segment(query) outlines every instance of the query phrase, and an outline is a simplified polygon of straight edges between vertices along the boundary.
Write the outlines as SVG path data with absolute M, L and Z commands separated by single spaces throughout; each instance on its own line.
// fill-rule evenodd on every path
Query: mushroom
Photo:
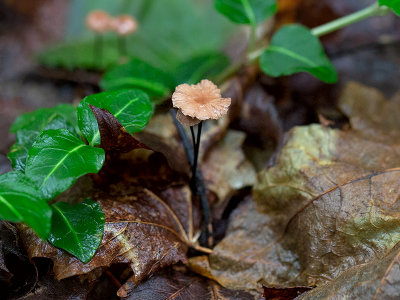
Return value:
M 88 28 L 96 34 L 94 46 L 94 58 L 95 60 L 94 65 L 101 65 L 102 60 L 103 46 L 103 41 L 102 36 L 106 31 L 110 29 L 111 22 L 111 18 L 107 12 L 100 10 L 96 10 L 89 13 L 86 18 L 86 24 Z
M 138 27 L 138 23 L 137 22 L 132 16 L 128 15 L 122 15 L 113 19 L 111 23 L 111 28 L 118 34 L 119 38 L 119 51 L 121 56 L 126 56 L 127 52 L 126 41 L 126 37 L 136 31 Z
M 222 98 L 220 89 L 212 82 L 206 79 L 195 85 L 183 84 L 176 87 L 175 91 L 172 96 L 173 107 L 178 108 L 177 119 L 179 121 L 184 125 L 190 126 L 192 136 L 194 152 L 194 160 L 192 168 L 192 187 L 196 186 L 195 180 L 196 176 L 198 155 L 199 151 L 200 141 L 202 126 L 202 121 L 209 119 L 218 119 L 226 114 L 231 103 L 231 98 Z M 195 136 L 194 127 L 197 123 L 198 125 L 197 139 Z

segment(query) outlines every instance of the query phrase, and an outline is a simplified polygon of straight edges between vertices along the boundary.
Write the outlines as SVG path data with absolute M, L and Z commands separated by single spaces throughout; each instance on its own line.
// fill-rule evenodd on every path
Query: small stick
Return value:
M 195 177 L 196 175 L 196 192 L 195 194 L 200 196 L 203 212 L 205 224 L 205 236 L 207 241 L 208 247 L 212 248 L 213 242 L 213 234 L 212 221 L 211 217 L 209 204 L 208 199 L 206 194 L 206 190 L 203 176 L 200 170 L 196 170 Z M 194 163 L 194 148 L 190 142 L 182 125 L 176 118 L 176 113 L 174 109 L 170 109 L 170 113 L 173 119 L 174 123 L 181 138 L 183 147 L 184 147 L 189 163 L 192 167 Z

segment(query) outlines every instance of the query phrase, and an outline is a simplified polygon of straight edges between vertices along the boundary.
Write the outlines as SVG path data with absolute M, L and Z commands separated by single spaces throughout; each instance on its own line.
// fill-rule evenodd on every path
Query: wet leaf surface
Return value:
M 345 271 L 335 280 L 319 287 L 314 290 L 300 296 L 299 299 L 311 299 L 315 300 L 326 299 L 342 299 L 346 298 L 361 299 L 371 299 L 375 300 L 398 299 L 400 296 L 400 248 L 398 243 L 389 254 L 384 257 L 366 264 L 357 266 Z
M 145 190 L 133 194 L 119 197 L 107 195 L 99 195 L 98 199 L 105 215 L 105 228 L 103 238 L 99 248 L 92 260 L 85 264 L 62 250 L 54 247 L 48 243 L 44 243 L 29 229 L 23 228 L 21 232 L 29 257 L 44 257 L 51 258 L 54 263 L 54 274 L 58 280 L 76 275 L 85 274 L 96 269 L 110 266 L 112 264 L 129 264 L 133 274 L 117 293 L 121 296 L 127 296 L 140 281 L 160 268 L 186 260 L 186 254 L 187 247 L 183 241 L 187 234 L 170 207 L 158 197 L 149 191 Z
M 51 129 L 42 132 L 35 141 L 28 153 L 25 175 L 34 182 L 43 194 L 43 198 L 49 200 L 67 189 L 80 177 L 89 173 L 97 173 L 101 168 L 104 162 L 105 157 L 104 150 L 86 145 L 82 140 L 78 138 L 71 132 L 65 129 L 59 129 L 55 130 Z
M 349 268 L 385 257 L 393 248 L 400 239 L 397 229 L 400 223 L 400 216 L 398 212 L 398 187 L 400 180 L 398 145 L 386 129 L 385 136 L 371 135 L 367 138 L 359 134 L 358 130 L 341 131 L 322 127 L 318 125 L 297 127 L 290 131 L 285 145 L 278 155 L 276 165 L 262 172 L 253 192 L 254 200 L 249 199 L 234 212 L 225 238 L 216 248 L 210 259 L 213 276 L 224 286 L 240 288 L 257 288 L 258 284 L 288 286 L 301 285 L 310 286 L 324 284 L 334 279 Z M 361 92 L 350 85 L 344 92 L 340 102 L 342 106 L 356 107 L 357 95 Z M 362 114 L 367 121 L 386 107 L 377 105 L 370 100 L 363 105 L 372 107 L 364 109 Z M 387 116 L 387 119 L 375 120 L 381 126 L 392 117 Z M 398 125 L 392 124 L 390 128 L 396 131 Z M 356 108 L 349 117 L 357 116 Z
M 99 204 L 87 198 L 84 202 L 77 204 L 71 204 L 62 202 L 58 202 L 52 205 L 52 209 L 53 213 L 52 218 L 52 225 L 50 235 L 48 239 L 53 245 L 67 251 L 85 263 L 89 262 L 97 250 L 102 239 L 104 227 L 104 215 Z
M 223 299 L 230 300 L 261 299 L 261 298 L 242 291 L 229 290 L 220 286 L 216 282 L 191 274 L 186 274 L 173 270 L 167 270 L 159 274 L 155 275 L 138 287 L 131 296 L 125 299 L 129 300 L 150 299 L 158 300 L 171 299 L 178 299 L 193 300 L 197 299 L 212 300 L 218 300 Z

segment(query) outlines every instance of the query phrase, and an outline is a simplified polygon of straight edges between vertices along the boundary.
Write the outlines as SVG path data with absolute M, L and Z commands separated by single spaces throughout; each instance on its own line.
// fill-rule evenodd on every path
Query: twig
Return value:
M 201 171 L 197 168 L 196 175 L 196 195 L 200 196 L 203 212 L 205 223 L 205 236 L 209 247 L 212 247 L 213 243 L 213 234 L 212 223 L 209 204 L 206 193 L 206 190 L 203 176 Z M 176 113 L 174 109 L 170 109 L 170 113 L 173 119 L 178 132 L 182 141 L 182 144 L 185 150 L 186 154 L 188 160 L 190 165 L 193 166 L 194 160 L 193 148 L 192 144 L 187 136 L 185 131 L 181 124 L 176 118 Z

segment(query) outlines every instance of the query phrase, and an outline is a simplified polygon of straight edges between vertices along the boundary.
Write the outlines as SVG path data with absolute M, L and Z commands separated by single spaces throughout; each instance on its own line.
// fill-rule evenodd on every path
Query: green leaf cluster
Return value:
M 300 72 L 307 72 L 327 83 L 333 83 L 337 81 L 337 74 L 334 67 L 327 57 L 319 40 L 311 31 L 303 26 L 294 24 L 282 27 L 272 38 L 270 44 L 261 56 L 260 65 L 264 73 L 274 77 L 294 74 Z M 217 10 L 235 23 L 252 25 L 254 31 L 256 25 L 269 18 L 276 12 L 277 6 L 275 0 L 213 0 Z
M 153 112 L 153 108 L 148 95 L 141 90 L 120 90 L 112 92 L 106 92 L 89 96 L 82 100 L 77 109 L 70 105 L 64 104 L 51 108 L 40 109 L 20 116 L 11 127 L 11 132 L 16 133 L 16 142 L 12 147 L 8 156 L 12 162 L 15 171 L 0 175 L 0 219 L 16 222 L 22 222 L 30 226 L 42 239 L 47 239 L 56 246 L 64 249 L 84 262 L 89 262 L 100 244 L 103 233 L 104 221 L 104 216 L 99 204 L 88 199 L 80 204 L 72 205 L 65 203 L 48 204 L 49 202 L 61 193 L 71 187 L 78 178 L 86 174 L 98 172 L 103 165 L 105 158 L 104 149 L 96 147 L 100 142 L 100 135 L 97 122 L 88 104 L 106 109 L 116 117 L 129 133 L 137 132 L 144 128 Z

